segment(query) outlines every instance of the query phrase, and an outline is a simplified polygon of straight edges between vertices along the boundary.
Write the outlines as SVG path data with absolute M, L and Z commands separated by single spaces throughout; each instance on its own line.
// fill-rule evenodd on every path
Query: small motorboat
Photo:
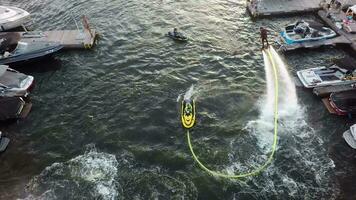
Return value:
M 33 76 L 26 75 L 8 67 L 7 65 L 0 65 L 0 96 L 5 96 L 9 97 L 14 96 L 22 96 L 26 97 L 34 86 L 34 80 Z
M 356 124 L 355 124 L 351 126 L 349 130 L 348 130 L 343 133 L 343 137 L 346 142 L 351 148 L 356 149 Z
M 330 97 L 327 101 L 323 101 L 330 112 L 337 115 L 347 115 L 351 116 L 351 115 L 356 113 L 356 90 L 352 90 L 348 91 L 331 93 Z
M 61 44 L 50 42 L 34 41 L 36 42 L 25 42 L 21 41 L 21 34 L 14 32 L 8 32 L 6 33 L 0 33 L 0 64 L 7 64 L 34 59 L 44 57 L 52 54 L 62 49 L 63 47 Z
M 0 121 L 4 121 L 22 118 L 25 118 L 31 110 L 32 104 L 27 102 L 21 97 L 0 97 Z
M 287 26 L 280 34 L 286 44 L 290 44 L 307 42 L 318 41 L 320 40 L 332 38 L 336 36 L 336 34 L 333 30 L 318 23 L 314 22 L 308 22 L 301 20 L 303 21 L 298 21 L 295 23 Z
M 0 31 L 3 31 L 16 28 L 21 26 L 28 22 L 30 19 L 30 14 L 26 11 L 22 9 L 16 7 L 6 6 L 0 6 Z
M 177 32 L 175 35 L 174 32 L 170 32 L 172 31 L 168 32 L 167 36 L 177 41 L 185 42 L 189 41 L 187 40 L 189 39 L 180 32 Z
M 4 152 L 6 149 L 10 141 L 10 139 L 2 136 L 2 132 L 0 130 L 0 152 Z
M 184 99 L 181 104 L 181 118 L 182 124 L 184 128 L 188 129 L 192 128 L 195 124 L 196 115 L 195 108 L 195 101 L 193 100 L 188 99 Z
M 356 66 L 356 61 L 349 57 L 334 60 L 334 64 L 328 67 L 322 66 L 324 67 L 319 67 L 302 70 L 298 71 L 297 75 L 304 87 L 309 88 L 321 87 L 325 86 L 338 85 L 342 85 L 350 83 L 356 83 L 356 76 L 355 72 Z

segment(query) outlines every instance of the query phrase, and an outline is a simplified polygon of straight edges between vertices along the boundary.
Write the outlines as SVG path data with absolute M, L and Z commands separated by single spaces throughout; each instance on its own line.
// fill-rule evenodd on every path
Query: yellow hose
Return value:
M 203 170 L 212 175 L 218 177 L 234 179 L 243 178 L 256 175 L 263 171 L 272 161 L 276 150 L 277 145 L 278 127 L 278 76 L 277 69 L 274 61 L 270 51 L 267 49 L 266 51 L 273 68 L 274 75 L 275 89 L 275 94 L 274 99 L 275 97 L 274 112 L 274 138 L 272 147 L 272 151 L 267 161 L 262 165 L 258 168 L 249 172 L 241 174 L 234 174 L 232 175 L 219 172 L 211 170 L 204 165 L 198 158 L 195 153 L 191 142 L 190 133 L 188 129 L 187 132 L 187 139 L 189 148 L 194 159 Z

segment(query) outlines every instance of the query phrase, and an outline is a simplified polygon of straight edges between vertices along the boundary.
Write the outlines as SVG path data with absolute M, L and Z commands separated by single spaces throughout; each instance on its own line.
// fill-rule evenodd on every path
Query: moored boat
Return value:
M 0 121 L 12 120 L 13 119 L 24 118 L 27 116 L 31 109 L 32 105 L 31 103 L 27 102 L 21 97 L 0 97 Z
M 16 7 L 8 6 L 0 6 L 0 31 L 5 31 L 7 30 L 16 28 L 21 26 L 28 22 L 30 19 L 30 14 L 26 11 L 22 9 Z
M 355 124 L 351 126 L 349 130 L 348 130 L 343 133 L 343 137 L 346 142 L 351 148 L 356 149 L 356 124 Z
M 354 59 L 347 57 L 343 58 L 334 60 L 334 64 L 328 67 L 323 66 L 321 67 L 312 68 L 298 71 L 297 75 L 299 79 L 302 83 L 304 87 L 309 88 L 321 87 L 335 85 L 343 85 L 347 84 L 356 83 L 356 75 L 354 72 L 356 68 L 356 62 Z
M 309 42 L 327 39 L 335 37 L 337 34 L 333 30 L 318 23 L 314 22 L 309 22 L 302 20 L 301 21 L 297 21 L 296 23 L 286 26 L 282 32 L 280 34 L 286 44 L 291 44 L 298 43 Z
M 58 43 L 37 41 L 33 42 L 25 42 L 21 41 L 22 36 L 18 33 L 14 32 L 9 32 L 5 33 L 0 33 L 0 64 L 6 64 L 24 61 L 44 57 L 52 54 L 58 51 L 64 47 Z
M 347 91 L 334 93 L 333 92 L 327 100 L 323 101 L 326 106 L 331 113 L 338 115 L 351 115 L 356 113 L 356 90 L 349 90 L 351 91 Z
M 5 96 L 9 97 L 16 96 L 22 96 L 26 97 L 27 96 L 34 85 L 34 80 L 33 76 L 26 75 L 8 67 L 7 65 L 0 65 L 0 96 Z

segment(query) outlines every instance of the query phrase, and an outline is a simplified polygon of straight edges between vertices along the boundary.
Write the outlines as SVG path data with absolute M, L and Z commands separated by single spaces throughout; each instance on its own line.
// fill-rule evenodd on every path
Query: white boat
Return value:
M 356 82 L 356 73 L 355 75 L 356 63 L 350 58 L 344 58 L 335 60 L 333 65 L 328 67 L 323 66 L 321 67 L 312 68 L 298 71 L 297 75 L 299 79 L 302 83 L 304 87 L 309 88 L 321 87 L 325 86 L 338 85 Z
M 355 124 L 351 126 L 349 130 L 345 131 L 343 134 L 343 138 L 344 138 L 346 142 L 351 148 L 356 149 L 356 124 Z
M 297 21 L 296 23 L 286 26 L 282 32 L 280 34 L 283 40 L 286 44 L 290 44 L 301 43 L 323 40 L 335 37 L 337 34 L 331 29 L 327 27 L 322 24 L 315 22 L 309 22 L 302 20 L 301 21 Z
M 0 31 L 3 31 L 19 27 L 28 22 L 30 18 L 30 14 L 26 11 L 22 9 L 16 7 L 8 6 L 0 6 Z

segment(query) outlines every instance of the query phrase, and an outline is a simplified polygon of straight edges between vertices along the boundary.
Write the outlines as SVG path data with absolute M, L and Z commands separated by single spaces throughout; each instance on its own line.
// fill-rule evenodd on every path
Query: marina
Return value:
M 353 51 L 354 37 L 353 24 L 356 20 L 352 5 L 355 0 L 334 1 L 300 0 L 248 0 L 247 9 L 255 18 L 251 19 L 246 10 L 246 2 L 214 0 L 198 1 L 162 1 L 158 0 L 98 1 L 18 1 L 4 0 L 4 6 L 21 8 L 31 16 L 30 32 L 19 17 L 15 20 L 18 27 L 0 32 L 0 65 L 0 92 L 0 199 L 24 199 L 28 200 L 93 199 L 111 200 L 122 199 L 159 199 L 216 200 L 237 199 L 246 200 L 273 199 L 354 199 L 356 195 L 353 185 L 356 176 L 355 155 L 356 91 L 356 63 Z M 269 16 L 282 16 L 259 20 L 255 19 Z M 103 36 L 97 44 L 99 30 Z M 81 23 L 72 20 L 81 17 Z M 311 51 L 293 51 L 307 48 Z M 278 38 L 279 44 L 272 43 Z

